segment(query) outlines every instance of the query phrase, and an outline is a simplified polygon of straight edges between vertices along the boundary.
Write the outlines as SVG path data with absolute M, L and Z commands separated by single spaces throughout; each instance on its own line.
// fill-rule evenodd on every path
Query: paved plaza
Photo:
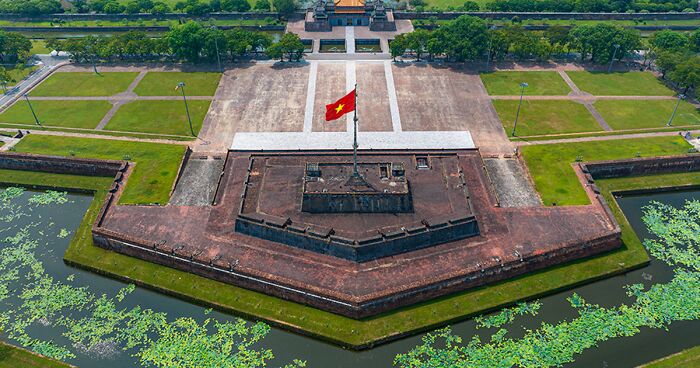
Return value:
M 379 132 L 438 132 L 469 131 L 477 147 L 487 155 L 509 155 L 513 153 L 513 147 L 507 138 L 478 74 L 451 67 L 422 64 L 410 65 L 395 64 L 390 61 L 359 60 L 341 61 L 314 60 L 301 64 L 294 64 L 282 67 L 272 63 L 259 63 L 229 70 L 225 73 L 203 128 L 202 140 L 208 144 L 193 147 L 195 151 L 226 151 L 237 133 L 286 132 L 302 133 L 323 132 L 352 132 L 352 116 L 332 122 L 324 121 L 325 105 L 348 93 L 357 83 L 359 131 L 364 133 Z M 364 146 L 360 140 L 360 150 Z

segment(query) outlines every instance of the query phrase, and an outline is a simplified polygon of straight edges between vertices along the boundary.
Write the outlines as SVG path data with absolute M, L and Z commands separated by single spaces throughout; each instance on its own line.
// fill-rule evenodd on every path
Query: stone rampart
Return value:
M 675 156 L 644 158 L 638 158 L 626 160 L 593 162 L 580 165 L 584 173 L 589 175 L 594 179 L 603 179 L 623 177 L 687 172 L 700 171 L 700 155 L 694 154 L 685 156 Z
M 32 171 L 63 174 L 69 174 L 91 176 L 117 176 L 117 172 L 125 172 L 128 165 L 126 162 L 120 161 L 100 160 L 68 157 L 39 155 L 24 153 L 4 152 L 0 152 L 0 169 L 6 169 Z

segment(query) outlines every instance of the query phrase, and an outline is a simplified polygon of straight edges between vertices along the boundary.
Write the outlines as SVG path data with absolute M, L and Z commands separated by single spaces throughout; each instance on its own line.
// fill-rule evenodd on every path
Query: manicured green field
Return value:
M 30 153 L 118 160 L 129 159 L 137 163 L 120 200 L 121 204 L 166 204 L 182 158 L 185 150 L 184 146 L 122 141 L 103 139 L 93 139 L 50 136 L 30 135 L 21 140 L 15 147 L 17 152 L 30 152 Z
M 667 96 L 674 95 L 674 92 L 662 84 L 652 73 L 646 72 L 635 72 L 613 73 L 598 72 L 576 71 L 567 71 L 567 73 L 580 90 L 599 96 Z
M 24 349 L 19 348 L 0 342 L 0 368 L 66 368 L 71 367 L 70 365 L 33 353 Z
M 661 359 L 651 362 L 640 367 L 641 368 L 659 368 L 700 367 L 700 346 L 696 346 L 696 347 L 688 349 Z
M 134 101 L 121 106 L 114 117 L 110 121 L 104 129 L 108 130 L 166 134 L 188 136 L 192 135 L 189 126 L 184 101 L 167 100 L 169 101 Z M 188 104 L 195 135 L 199 132 L 211 102 L 200 100 L 189 100 Z
M 185 82 L 185 93 L 189 96 L 212 96 L 215 94 L 221 75 L 220 73 L 189 73 L 167 72 L 149 72 L 134 90 L 139 96 L 170 96 L 181 95 L 182 92 L 176 89 L 179 82 Z
M 630 158 L 638 156 L 643 157 L 686 154 L 691 147 L 681 136 L 672 137 L 658 137 L 639 139 L 631 139 L 538 145 L 522 147 L 522 154 L 538 190 L 545 205 L 582 205 L 590 203 L 587 196 L 571 166 L 578 158 L 584 162 Z
M 599 124 L 583 105 L 572 101 L 546 100 L 523 100 L 516 130 L 516 136 L 526 136 L 565 133 L 588 132 L 603 130 Z M 506 132 L 510 137 L 518 105 L 518 100 L 492 100 Z
M 111 96 L 126 91 L 131 83 L 139 73 L 128 72 L 113 72 L 96 74 L 89 72 L 56 72 L 29 93 L 33 96 L 68 97 L 97 96 Z
M 34 39 L 35 40 L 31 40 L 32 44 L 32 47 L 30 51 L 31 54 L 49 54 L 49 53 L 54 50 L 49 50 L 44 40 L 40 40 Z
M 521 89 L 520 84 L 524 82 L 528 83 L 528 87 L 525 88 L 524 95 L 566 95 L 571 92 L 570 88 L 558 73 L 553 71 L 534 71 L 530 72 L 510 71 L 504 71 L 502 72 L 482 73 L 480 76 L 485 85 L 487 90 L 490 95 L 520 95 Z
M 668 122 L 677 103 L 677 100 L 599 100 L 594 105 L 606 121 L 612 128 L 617 130 L 628 129 L 651 128 L 664 128 Z M 696 108 L 688 102 L 682 101 L 679 106 L 678 111 L 673 121 L 673 125 L 677 126 L 700 125 L 700 114 Z
M 36 100 L 31 102 L 35 112 L 41 124 L 48 126 L 80 128 L 91 129 L 96 127 L 112 106 L 108 101 L 38 101 Z M 23 100 L 18 100 L 12 107 L 0 115 L 0 122 L 4 123 L 25 124 L 33 125 L 35 122 L 28 104 Z

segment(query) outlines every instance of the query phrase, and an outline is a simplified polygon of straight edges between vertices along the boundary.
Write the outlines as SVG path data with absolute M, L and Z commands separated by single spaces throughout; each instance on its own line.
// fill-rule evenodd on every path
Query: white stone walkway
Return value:
M 355 27 L 349 26 L 350 27 L 345 27 L 345 33 L 346 53 L 349 54 L 355 54 Z
M 384 61 L 384 71 L 386 80 L 389 102 L 392 123 L 392 127 L 394 132 L 401 132 L 402 128 L 399 109 L 398 105 L 398 101 L 396 92 L 391 61 Z
M 310 133 L 296 132 L 256 132 L 254 133 L 236 133 L 231 146 L 231 150 L 248 151 L 325 150 L 352 150 L 353 134 L 349 132 L 314 132 Z M 408 132 L 358 132 L 359 150 L 366 150 L 422 149 L 427 150 L 436 149 L 472 149 L 476 148 L 470 133 L 466 131 L 412 131 Z
M 317 78 L 318 72 L 318 62 L 314 61 L 310 61 L 310 68 L 307 89 L 305 112 L 303 130 L 304 132 L 308 133 L 312 132 L 315 99 Z

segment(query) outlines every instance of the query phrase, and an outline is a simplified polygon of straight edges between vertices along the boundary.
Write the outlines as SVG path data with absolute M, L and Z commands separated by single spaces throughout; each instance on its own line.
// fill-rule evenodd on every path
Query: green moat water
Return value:
M 700 345 L 700 321 L 671 323 L 668 331 L 660 329 L 644 329 L 635 336 L 610 340 L 586 351 L 566 367 L 632 367 L 693 346 Z M 274 328 L 260 345 L 273 351 L 277 359 L 269 366 L 283 365 L 295 358 L 306 360 L 309 367 L 390 367 L 396 354 L 406 352 L 420 343 L 420 336 L 405 339 L 363 352 L 352 352 L 328 344 Z M 631 299 L 625 295 L 623 286 L 636 283 L 648 285 L 669 281 L 672 275 L 671 270 L 665 263 L 653 260 L 650 265 L 642 269 L 540 299 L 542 306 L 537 317 L 519 317 L 509 329 L 512 337 L 522 335 L 524 328 L 535 329 L 543 322 L 552 323 L 576 317 L 576 312 L 565 299 L 576 291 L 589 302 L 607 306 L 629 303 Z M 75 274 L 74 286 L 88 286 L 94 294 L 115 295 L 126 284 L 66 266 L 61 259 L 70 241 L 70 236 L 63 238 L 53 236 L 47 246 L 39 248 L 36 252 L 48 275 L 61 280 Z M 35 207 L 30 216 L 15 219 L 10 225 L 19 228 L 34 222 L 52 223 L 55 229 L 65 228 L 72 234 L 79 225 L 93 197 L 77 194 L 68 194 L 68 203 Z M 167 313 L 169 318 L 192 317 L 200 321 L 210 317 L 222 320 L 235 320 L 230 316 L 215 312 L 206 315 L 204 308 L 137 287 L 118 307 L 122 308 L 141 307 Z M 700 191 L 654 194 L 618 198 L 620 206 L 640 238 L 649 236 L 641 220 L 642 208 L 653 200 L 679 207 L 688 199 L 700 199 Z M 80 367 L 134 367 L 139 365 L 132 351 L 124 351 L 106 346 L 99 351 L 85 352 L 75 348 L 77 358 L 68 361 Z M 477 330 L 472 320 L 453 325 L 453 332 L 467 339 L 476 333 L 488 338 L 494 330 Z M 34 337 L 44 340 L 67 341 L 52 327 L 39 324 L 27 330 Z M 21 290 L 22 285 L 11 285 L 10 290 Z M 27 191 L 22 195 L 26 198 L 36 193 Z M 0 247 L 6 247 L 6 243 L 0 241 Z M 0 303 L 0 309 L 9 307 Z

